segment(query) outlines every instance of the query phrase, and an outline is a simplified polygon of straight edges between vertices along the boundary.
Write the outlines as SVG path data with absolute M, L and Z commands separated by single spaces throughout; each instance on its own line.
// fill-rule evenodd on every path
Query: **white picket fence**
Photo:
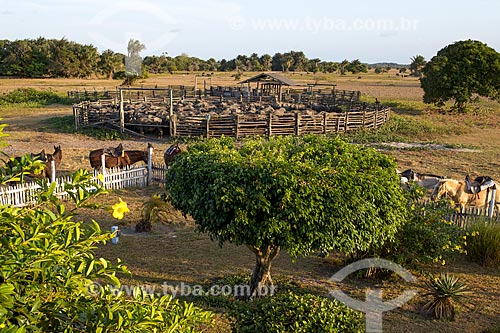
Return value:
M 150 166 L 129 166 L 122 169 L 116 168 L 101 170 L 95 170 L 93 176 L 93 180 L 105 188 L 112 190 L 138 187 L 142 188 L 155 183 L 160 184 L 164 183 L 166 168 L 165 164 L 150 164 Z M 36 194 L 41 191 L 41 186 L 35 181 L 33 182 L 28 182 L 6 186 L 0 186 L 0 205 L 11 205 L 15 207 L 23 207 L 36 204 L 37 196 Z M 62 199 L 68 198 L 68 194 L 64 189 L 64 184 L 70 181 L 70 177 L 59 177 L 54 180 L 56 184 L 55 194 Z M 102 182 L 99 178 L 103 178 Z

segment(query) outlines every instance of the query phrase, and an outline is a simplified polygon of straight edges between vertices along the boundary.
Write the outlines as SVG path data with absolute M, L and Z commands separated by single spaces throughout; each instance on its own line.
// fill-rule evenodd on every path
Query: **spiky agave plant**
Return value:
M 426 284 L 430 291 L 424 295 L 433 297 L 424 307 L 428 313 L 433 313 L 436 318 L 441 319 L 453 320 L 455 316 L 455 308 L 454 301 L 457 301 L 470 292 L 470 291 L 466 284 L 459 281 L 458 277 L 445 273 L 437 277 L 431 278 Z

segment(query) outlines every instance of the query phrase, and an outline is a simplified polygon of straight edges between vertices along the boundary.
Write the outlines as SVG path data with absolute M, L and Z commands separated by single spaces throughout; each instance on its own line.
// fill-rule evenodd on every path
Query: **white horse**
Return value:
M 446 177 L 425 173 L 419 173 L 411 169 L 408 169 L 401 172 L 397 170 L 396 171 L 401 178 L 401 182 L 406 185 L 410 181 L 414 182 L 428 190 L 434 189 L 434 187 L 438 184 L 441 179 L 445 179 Z

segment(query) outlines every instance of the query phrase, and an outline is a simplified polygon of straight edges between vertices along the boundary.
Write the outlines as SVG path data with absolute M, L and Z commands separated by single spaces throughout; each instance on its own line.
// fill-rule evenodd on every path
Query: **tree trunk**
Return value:
M 272 281 L 270 272 L 272 260 L 279 254 L 280 250 L 280 246 L 266 246 L 262 248 L 258 248 L 249 246 L 250 250 L 255 253 L 256 259 L 256 264 L 249 284 L 250 288 L 250 292 L 247 296 L 250 298 L 257 296 L 264 296 L 270 294 L 271 291 L 264 289 L 268 279 L 272 286 Z

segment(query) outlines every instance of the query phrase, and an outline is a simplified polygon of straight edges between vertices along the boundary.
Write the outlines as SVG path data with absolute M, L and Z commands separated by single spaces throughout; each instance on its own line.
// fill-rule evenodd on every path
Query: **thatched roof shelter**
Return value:
M 255 95 L 262 96 L 277 96 L 279 101 L 281 101 L 283 86 L 299 86 L 298 83 L 280 74 L 276 73 L 262 73 L 260 74 L 245 80 L 239 82 L 240 85 L 247 84 L 250 91 L 251 89 L 251 83 L 256 83 Z

